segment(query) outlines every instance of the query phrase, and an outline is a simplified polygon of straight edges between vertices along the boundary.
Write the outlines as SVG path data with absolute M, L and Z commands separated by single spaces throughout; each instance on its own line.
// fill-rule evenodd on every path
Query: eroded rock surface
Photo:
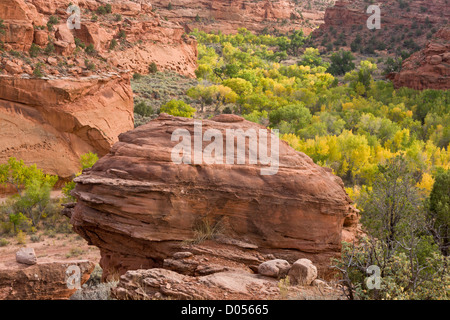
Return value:
M 29 266 L 17 263 L 12 263 L 7 265 L 3 264 L 0 270 L 0 300 L 67 300 L 77 289 L 68 289 L 67 280 L 69 276 L 74 274 L 67 273 L 69 266 L 76 266 L 80 268 L 81 275 L 80 280 L 81 285 L 85 283 L 89 278 L 90 274 L 93 270 L 95 265 L 94 263 L 86 260 L 79 260 L 75 261 L 59 261 L 39 263 Z
M 101 265 L 106 274 L 116 272 L 122 274 L 131 269 L 162 267 L 165 259 L 172 257 L 186 242 L 199 237 L 199 230 L 205 230 L 205 224 L 212 230 L 217 230 L 228 238 L 227 245 L 239 249 L 241 253 L 253 252 L 272 255 L 272 259 L 284 259 L 292 263 L 301 258 L 308 258 L 316 264 L 322 274 L 327 274 L 331 258 L 340 254 L 342 231 L 347 217 L 355 212 L 340 180 L 327 169 L 315 165 L 309 157 L 290 148 L 287 143 L 279 141 L 279 169 L 276 175 L 260 175 L 261 165 L 238 164 L 174 164 L 171 157 L 172 150 L 179 141 L 171 141 L 172 133 L 177 129 L 185 129 L 193 134 L 194 120 L 162 114 L 159 118 L 134 130 L 120 135 L 118 143 L 92 168 L 76 179 L 77 185 L 73 193 L 79 201 L 70 215 L 74 230 L 87 240 L 101 249 Z M 226 129 L 266 129 L 261 126 L 238 117 L 223 115 L 202 122 L 202 130 L 214 129 L 223 133 L 225 143 Z M 245 265 L 258 265 L 267 259 L 257 259 L 251 254 Z M 203 142 L 203 147 L 207 146 L 209 142 Z
M 94 152 L 101 156 L 106 154 L 110 148 L 118 139 L 118 134 L 133 129 L 133 98 L 128 74 L 111 74 L 79 79 L 72 78 L 60 79 L 56 78 L 42 79 L 35 79 L 6 76 L 0 77 L 0 163 L 5 163 L 9 157 L 13 156 L 23 160 L 27 164 L 35 164 L 47 174 L 55 174 L 63 178 L 69 178 L 75 173 L 79 171 L 79 160 L 81 155 L 88 152 Z
M 429 89 L 446 90 L 450 89 L 450 27 L 440 29 L 431 41 L 430 40 L 424 49 L 415 53 L 403 62 L 402 68 L 400 72 L 394 75 L 390 75 L 396 88 L 403 87 L 408 87 L 418 90 Z

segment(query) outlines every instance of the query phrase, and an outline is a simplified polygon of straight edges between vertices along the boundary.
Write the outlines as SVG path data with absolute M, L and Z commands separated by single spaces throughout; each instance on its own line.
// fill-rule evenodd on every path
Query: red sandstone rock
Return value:
M 400 72 L 392 76 L 393 81 L 395 88 L 404 87 L 408 87 L 419 90 L 430 89 L 446 90 L 450 89 L 450 66 L 449 62 L 450 46 L 450 28 L 446 27 L 438 31 L 434 37 L 423 50 L 417 52 L 403 62 L 402 68 Z
M 79 159 L 82 154 L 91 151 L 103 155 L 107 153 L 112 145 L 116 142 L 119 134 L 133 128 L 133 101 L 128 74 L 86 78 L 78 80 L 74 79 L 34 79 L 20 78 L 16 76 L 0 77 L 0 146 L 0 163 L 5 163 L 10 155 L 24 160 L 26 164 L 35 164 L 47 173 L 56 174 L 64 178 L 69 178 L 79 170 Z
M 259 1 L 237 0 L 230 1 L 224 0 L 207 1 L 197 0 L 178 0 L 170 1 L 172 8 L 168 10 L 168 1 L 162 0 L 156 0 L 151 2 L 153 7 L 158 9 L 159 13 L 170 20 L 183 24 L 188 31 L 196 28 L 208 32 L 215 31 L 220 31 L 225 34 L 232 33 L 237 33 L 238 28 L 244 28 L 256 32 L 260 32 L 266 29 L 271 31 L 275 29 L 284 32 L 301 29 L 307 34 L 320 24 L 323 23 L 324 9 L 330 3 L 332 4 L 334 0 L 318 3 L 311 1 L 308 8 L 308 3 L 301 1 L 296 2 L 285 0 L 270 1 L 266 0 Z
M 12 263 L 8 265 L 2 265 L 0 269 L 0 300 L 64 300 L 69 298 L 77 289 L 69 289 L 67 285 L 67 277 L 73 274 L 67 274 L 68 266 L 78 266 L 81 272 L 80 285 L 84 284 L 88 279 L 95 266 L 92 262 L 85 260 L 78 260 L 76 261 L 59 261 L 39 263 L 29 266 L 17 263 Z
M 181 128 L 193 131 L 193 120 L 162 115 L 157 120 L 121 135 L 109 154 L 102 158 L 93 168 L 76 179 L 77 184 L 74 194 L 79 200 L 70 219 L 75 231 L 101 250 L 101 265 L 107 274 L 113 270 L 123 273 L 129 269 L 159 267 L 163 265 L 163 261 L 179 249 L 182 243 L 195 237 L 195 226 L 205 220 L 212 225 L 220 223 L 228 237 L 251 244 L 259 252 L 292 262 L 302 258 L 308 258 L 316 264 L 323 275 L 329 272 L 330 259 L 340 254 L 342 232 L 348 216 L 356 214 L 339 178 L 333 175 L 330 170 L 318 166 L 307 156 L 290 148 L 286 142 L 280 142 L 280 167 L 277 174 L 270 176 L 262 176 L 258 165 L 202 165 L 174 164 L 171 159 L 171 150 L 178 143 L 170 141 L 173 130 Z M 259 129 L 263 127 L 245 120 L 231 121 L 224 115 L 215 120 L 203 120 L 203 130 L 214 128 L 223 132 L 227 129 Z

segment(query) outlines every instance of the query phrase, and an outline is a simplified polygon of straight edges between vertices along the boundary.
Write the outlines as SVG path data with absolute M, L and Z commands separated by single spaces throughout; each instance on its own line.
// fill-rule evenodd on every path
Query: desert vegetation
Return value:
M 208 117 L 212 114 L 233 113 L 241 115 L 247 119 L 279 130 L 280 136 L 294 148 L 307 154 L 318 164 L 328 167 L 343 180 L 347 191 L 361 212 L 361 219 L 365 235 L 359 244 L 344 243 L 342 259 L 334 262 L 350 299 L 448 299 L 448 272 L 449 184 L 450 154 L 448 148 L 450 141 L 450 96 L 448 91 L 430 90 L 418 91 L 406 88 L 395 90 L 390 82 L 374 80 L 374 75 L 378 70 L 376 59 L 369 59 L 354 63 L 355 58 L 350 51 L 341 51 L 324 56 L 316 48 L 307 48 L 308 38 L 299 33 L 289 36 L 255 35 L 241 28 L 237 35 L 211 34 L 197 31 L 193 33 L 199 42 L 199 66 L 196 72 L 198 83 L 183 87 L 176 98 L 190 102 L 197 110 L 196 117 Z M 380 289 L 370 290 L 366 286 L 367 268 L 372 265 L 379 266 L 383 283 Z M 171 103 L 174 107 L 164 111 L 178 116 L 185 105 Z M 393 70 L 398 69 L 399 61 L 390 58 L 387 65 Z M 290 58 L 294 58 L 296 63 L 284 63 Z

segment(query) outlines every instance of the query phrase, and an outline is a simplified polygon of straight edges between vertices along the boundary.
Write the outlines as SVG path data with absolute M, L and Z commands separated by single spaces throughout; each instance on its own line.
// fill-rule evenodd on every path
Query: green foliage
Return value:
M 355 59 L 351 52 L 347 51 L 342 51 L 342 50 L 336 53 L 333 53 L 330 59 L 331 60 L 331 64 L 328 70 L 331 74 L 336 76 L 339 75 L 343 75 L 348 72 L 354 69 L 355 65 L 352 61 Z
M 49 204 L 50 196 L 50 191 L 57 181 L 59 177 L 44 174 L 41 170 L 37 169 L 36 165 L 26 166 L 22 160 L 17 160 L 14 158 L 9 158 L 7 163 L 0 165 L 0 183 L 4 185 L 8 185 L 12 187 L 17 191 L 16 195 L 12 196 L 9 207 L 11 211 L 9 215 L 9 220 L 13 223 L 15 231 L 18 224 L 24 221 L 24 217 L 30 220 L 33 226 L 37 226 L 42 216 L 46 214 L 46 211 Z
M 84 49 L 85 49 L 86 45 L 83 42 L 83 41 L 78 38 L 74 38 L 75 44 L 76 46 L 81 48 Z
M 37 45 L 34 43 L 33 43 L 30 48 L 29 53 L 32 58 L 33 56 L 33 58 L 38 56 L 41 51 L 41 48 Z
M 297 103 L 299 104 L 294 104 L 285 106 L 273 111 L 269 115 L 270 125 L 279 128 L 281 134 L 290 133 L 295 133 L 309 124 L 311 120 L 312 116 L 308 108 L 307 108 L 301 103 Z
M 45 48 L 44 50 L 45 54 L 49 55 L 55 52 L 55 47 L 53 43 L 51 42 L 49 42 Z
M 90 152 L 83 154 L 80 158 L 80 162 L 81 168 L 82 170 L 90 168 L 99 160 L 97 154 Z
M 41 63 L 37 63 L 35 66 L 34 70 L 33 71 L 33 75 L 38 78 L 42 78 L 44 75 L 42 71 L 42 68 L 43 64 Z
M 112 50 L 114 50 L 115 49 L 117 45 L 117 41 L 116 39 L 112 39 L 110 43 L 109 49 Z
M 188 118 L 192 118 L 196 111 L 196 110 L 189 105 L 184 102 L 185 101 L 177 100 L 171 100 L 160 108 L 160 112 L 162 113 L 166 113 L 175 116 L 185 117 Z
M 85 52 L 90 55 L 95 55 L 97 53 L 95 49 L 93 44 L 92 43 L 88 45 L 87 45 L 85 49 Z
M 4 34 L 3 35 L 6 33 L 5 28 L 6 30 L 6 26 L 4 24 L 4 20 L 2 19 L 0 19 L 0 34 Z
M 301 60 L 297 63 L 300 65 L 306 66 L 310 66 L 311 68 L 316 67 L 322 66 L 328 69 L 329 65 L 329 64 L 324 62 L 320 56 L 319 50 L 315 48 L 306 48 L 304 53 L 301 58 Z
M 395 58 L 389 57 L 388 58 L 386 62 L 386 66 L 384 70 L 384 74 L 387 74 L 395 72 L 400 72 L 402 65 L 403 59 L 400 57 Z
M 90 168 L 99 160 L 98 155 L 94 153 L 90 152 L 83 154 L 80 158 L 80 171 L 75 175 L 77 176 L 81 175 L 82 171 L 82 170 Z M 65 202 L 74 202 L 76 199 L 71 195 L 71 191 L 75 188 L 76 185 L 74 181 L 70 181 L 65 183 L 64 187 L 62 189 L 62 193 L 64 194 L 65 198 Z
M 59 23 L 59 18 L 56 16 L 51 15 L 47 23 L 47 27 L 49 31 L 53 31 L 53 26 Z
M 145 102 L 141 101 L 134 106 L 134 113 L 138 114 L 144 117 L 148 117 L 152 115 L 154 112 L 153 108 Z
M 427 209 L 428 229 L 439 247 L 443 255 L 448 257 L 450 252 L 450 170 L 438 170 L 433 187 L 427 202 Z
M 157 72 L 158 70 L 158 68 L 155 62 L 153 62 L 149 65 L 148 69 L 150 74 L 153 74 Z

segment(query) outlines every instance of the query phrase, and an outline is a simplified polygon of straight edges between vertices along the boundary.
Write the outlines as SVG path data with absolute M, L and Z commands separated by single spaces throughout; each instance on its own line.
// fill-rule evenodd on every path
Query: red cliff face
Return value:
M 208 32 L 215 32 L 220 30 L 223 33 L 236 33 L 239 28 L 245 28 L 254 32 L 269 31 L 276 29 L 284 33 L 285 32 L 299 29 L 303 29 L 307 34 L 320 24 L 323 23 L 323 19 L 325 8 L 334 4 L 334 0 L 321 1 L 320 3 L 313 1 L 308 2 L 304 1 L 279 0 L 275 1 L 264 0 L 260 1 L 236 0 L 156 0 L 151 2 L 158 13 L 172 21 L 177 21 L 185 25 L 187 30 L 192 30 L 196 28 Z
M 355 46 L 355 52 L 369 53 L 375 50 L 391 53 L 398 53 L 402 51 L 415 51 L 424 46 L 433 34 L 450 20 L 450 11 L 446 0 L 420 0 L 399 2 L 395 0 L 389 0 L 374 4 L 379 5 L 381 12 L 381 30 L 368 30 L 367 21 L 372 14 L 366 12 L 369 4 L 362 0 L 353 1 L 336 1 L 335 6 L 327 9 L 325 13 L 324 22 L 319 28 L 313 32 L 314 42 L 317 46 L 325 47 L 333 44 L 333 50 L 340 47 L 350 50 L 351 44 L 356 38 L 360 37 L 360 45 Z
M 438 31 L 432 40 L 428 43 L 424 49 L 414 54 L 403 62 L 402 69 L 399 73 L 392 75 L 393 81 L 395 87 L 407 87 L 419 90 L 426 89 L 435 89 L 446 90 L 450 89 L 450 27 L 445 27 Z
M 71 1 L 81 9 L 81 29 L 69 30 L 66 22 L 70 15 L 66 12 L 69 1 L 61 0 L 0 0 L 0 18 L 4 21 L 0 37 L 4 50 L 0 59 L 0 164 L 12 156 L 24 160 L 26 164 L 35 164 L 47 173 L 69 178 L 79 170 L 79 155 L 91 151 L 104 156 L 117 140 L 119 134 L 133 128 L 133 96 L 130 84 L 130 73 L 148 73 L 150 64 L 155 63 L 159 70 L 171 70 L 192 78 L 197 65 L 197 41 L 186 36 L 183 27 L 176 23 L 167 22 L 152 11 L 150 4 L 127 1 L 111 2 L 111 13 L 99 13 L 99 7 L 106 5 L 105 1 L 87 0 Z M 48 22 L 53 20 L 53 25 L 48 28 Z

